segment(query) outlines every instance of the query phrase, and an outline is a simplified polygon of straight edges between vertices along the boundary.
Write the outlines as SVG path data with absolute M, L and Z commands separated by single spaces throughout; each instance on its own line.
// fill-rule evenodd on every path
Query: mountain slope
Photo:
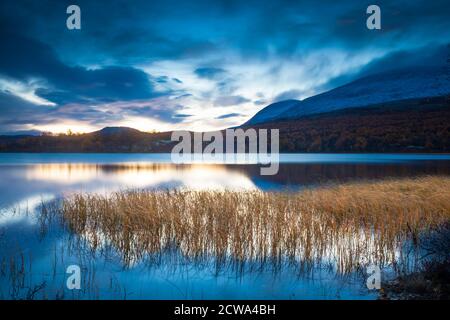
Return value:
M 252 125 L 281 120 L 298 119 L 307 115 L 320 114 L 345 109 L 366 107 L 390 102 L 424 98 L 429 98 L 450 95 L 450 70 L 444 66 L 435 66 L 431 67 L 419 67 L 412 69 L 403 69 L 380 73 L 362 78 L 345 85 L 301 101 L 289 100 L 271 104 L 259 112 L 244 125 Z
M 253 124 L 265 122 L 275 118 L 284 112 L 297 105 L 301 101 L 290 99 L 292 100 L 287 100 L 273 103 L 264 108 L 260 111 L 245 124 Z
M 371 152 L 450 152 L 450 97 L 438 97 L 432 98 L 404 100 L 400 102 L 391 102 L 364 108 L 342 109 L 331 112 L 303 116 L 299 119 L 278 121 L 251 125 L 254 129 L 268 129 L 275 128 L 279 129 L 280 149 L 283 152 Z

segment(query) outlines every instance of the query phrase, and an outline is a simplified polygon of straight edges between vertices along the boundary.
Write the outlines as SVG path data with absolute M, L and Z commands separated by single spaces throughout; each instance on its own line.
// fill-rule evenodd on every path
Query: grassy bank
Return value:
M 418 269 L 413 272 L 405 274 L 400 274 L 395 280 L 384 282 L 381 298 L 388 299 L 431 299 L 435 300 L 440 299 L 446 300 L 450 299 L 450 223 L 445 223 L 423 237 L 421 239 L 420 247 L 423 249 L 424 255 L 427 259 L 423 259 L 423 262 Z
M 285 259 L 313 264 L 317 261 L 335 261 L 336 268 L 343 274 L 368 263 L 396 263 L 401 257 L 400 248 L 406 239 L 417 245 L 421 231 L 432 229 L 450 220 L 450 177 L 425 177 L 424 178 L 352 183 L 290 193 L 250 191 L 241 192 L 229 191 L 161 191 L 131 190 L 116 192 L 108 195 L 80 193 L 65 197 L 60 212 L 71 231 L 87 238 L 94 248 L 107 242 L 121 252 L 126 263 L 138 259 L 146 253 L 157 253 L 174 246 L 186 256 L 194 258 L 213 256 L 219 260 L 230 258 L 239 261 L 278 261 Z

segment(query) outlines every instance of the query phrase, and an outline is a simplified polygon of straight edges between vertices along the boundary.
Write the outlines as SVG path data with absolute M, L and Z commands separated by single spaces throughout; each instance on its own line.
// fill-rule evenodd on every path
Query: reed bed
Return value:
M 422 232 L 433 229 L 450 220 L 450 177 L 440 176 L 430 176 L 421 178 L 348 183 L 295 192 L 227 191 L 206 191 L 172 190 L 168 191 L 128 190 L 105 194 L 77 193 L 64 198 L 59 213 L 70 230 L 88 240 L 93 250 L 107 244 L 120 252 L 126 265 L 147 255 L 161 253 L 175 247 L 183 256 L 191 258 L 214 257 L 218 262 L 224 260 L 267 262 L 291 261 L 306 264 L 330 262 L 343 274 L 368 263 L 396 263 L 401 257 L 401 249 L 405 242 L 417 244 Z

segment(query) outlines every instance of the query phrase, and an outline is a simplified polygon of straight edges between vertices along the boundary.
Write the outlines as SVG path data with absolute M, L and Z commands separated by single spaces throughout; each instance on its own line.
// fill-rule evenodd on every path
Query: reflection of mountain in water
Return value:
M 260 175 L 260 165 L 182 164 L 155 163 L 149 164 L 38 164 L 27 175 L 27 179 L 51 180 L 63 183 L 93 180 L 107 178 L 113 178 L 127 186 L 146 187 L 171 186 L 170 182 L 174 183 L 179 186 L 217 187 L 230 188 L 251 188 L 251 182 L 262 189 L 284 186 L 299 187 L 334 182 L 343 182 L 362 179 L 375 179 L 418 176 L 423 175 L 450 174 L 449 161 L 423 161 L 419 162 L 407 162 L 383 164 L 351 163 L 342 164 L 316 163 L 312 164 L 282 163 L 277 174 L 272 176 L 266 176 Z
M 385 163 L 281 163 L 277 174 L 272 176 L 260 176 L 260 165 L 193 164 L 147 163 L 98 164 L 92 163 L 47 163 L 24 166 L 0 166 L 0 170 L 3 177 L 2 189 L 8 189 L 6 184 L 14 184 L 16 194 L 22 194 L 32 190 L 41 194 L 45 192 L 55 193 L 78 190 L 91 191 L 107 191 L 128 188 L 150 188 L 163 189 L 172 188 L 211 189 L 260 189 L 264 190 L 290 188 L 298 188 L 326 183 L 341 182 L 364 179 L 370 180 L 391 177 L 409 177 L 423 175 L 450 174 L 449 160 L 439 161 L 408 161 Z
M 419 162 L 407 162 L 383 164 L 365 164 L 361 163 L 343 164 L 294 164 L 290 163 L 280 164 L 279 173 L 273 176 L 260 176 L 259 166 L 254 165 L 234 166 L 229 170 L 238 170 L 250 178 L 257 187 L 264 190 L 269 189 L 276 189 L 282 187 L 296 188 L 306 186 L 310 186 L 324 183 L 343 182 L 354 180 L 366 179 L 370 180 L 387 178 L 408 177 L 443 174 L 450 175 L 450 161 L 423 161 Z

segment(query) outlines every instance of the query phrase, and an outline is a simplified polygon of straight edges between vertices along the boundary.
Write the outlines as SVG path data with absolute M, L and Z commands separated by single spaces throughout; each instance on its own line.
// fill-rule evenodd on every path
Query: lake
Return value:
M 201 163 L 172 164 L 168 154 L 0 154 L 0 242 L 1 246 L 0 299 L 22 298 L 133 299 L 145 298 L 152 299 L 375 299 L 378 293 L 367 290 L 364 271 L 340 275 L 333 267 L 333 261 L 318 266 L 312 270 L 302 270 L 288 263 L 279 268 L 260 265 L 250 262 L 245 265 L 218 268 L 215 259 L 205 259 L 199 262 L 183 257 L 181 253 L 165 252 L 154 257 L 149 254 L 124 266 L 120 253 L 107 245 L 95 249 L 83 238 L 81 247 L 79 237 L 54 220 L 43 225 L 40 215 L 41 203 L 54 201 L 64 195 L 80 191 L 106 194 L 113 191 L 133 188 L 148 189 L 240 190 L 289 191 L 351 181 L 431 175 L 450 175 L 450 155 L 400 154 L 281 154 L 279 174 L 272 176 L 261 176 L 258 164 Z M 83 289 L 69 291 L 66 286 L 66 267 L 73 264 L 81 266 Z

